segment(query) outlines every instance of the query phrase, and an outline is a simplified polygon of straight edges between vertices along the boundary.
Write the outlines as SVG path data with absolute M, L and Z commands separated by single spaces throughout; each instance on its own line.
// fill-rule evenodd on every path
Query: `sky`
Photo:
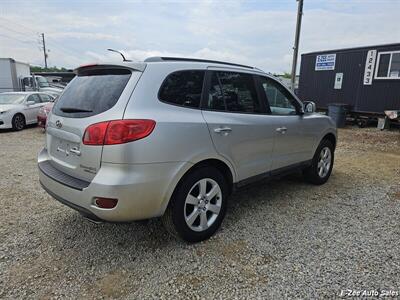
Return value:
M 139 61 L 151 56 L 173 56 L 201 58 L 227 61 L 255 66 L 268 72 L 277 73 L 290 72 L 291 68 L 297 9 L 297 0 L 269 0 L 247 1 L 242 0 L 166 1 L 89 0 L 85 1 L 1 0 L 0 11 L 0 57 L 10 57 L 33 65 L 44 66 L 44 61 L 40 41 L 40 33 L 44 33 L 48 52 L 48 66 L 74 68 L 82 64 L 100 61 L 117 61 L 121 59 L 118 54 L 109 52 L 107 48 L 121 50 L 130 60 Z M 300 41 L 299 53 L 360 46 L 400 42 L 399 18 L 400 0 L 304 0 L 303 19 Z

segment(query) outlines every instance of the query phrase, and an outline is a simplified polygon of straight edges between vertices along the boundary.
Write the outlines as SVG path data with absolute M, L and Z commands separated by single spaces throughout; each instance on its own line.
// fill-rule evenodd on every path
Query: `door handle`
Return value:
M 75 147 L 72 148 L 68 151 L 78 156 L 82 155 L 81 154 L 81 153 L 78 149 L 79 148 Z
M 286 127 L 278 127 L 280 128 L 276 128 L 276 131 L 281 133 L 284 134 L 286 133 L 287 129 Z
M 218 133 L 222 133 L 227 134 L 232 131 L 232 129 L 228 127 L 218 127 L 220 128 L 216 128 L 215 127 L 214 132 Z

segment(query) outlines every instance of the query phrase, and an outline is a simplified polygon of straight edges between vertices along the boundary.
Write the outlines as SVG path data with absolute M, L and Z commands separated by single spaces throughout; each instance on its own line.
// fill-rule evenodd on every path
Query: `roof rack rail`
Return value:
M 251 69 L 255 69 L 254 67 L 245 65 L 232 63 L 221 61 L 211 60 L 201 59 L 191 58 L 171 57 L 149 57 L 144 60 L 144 62 L 153 62 L 172 61 L 178 61 L 197 62 L 201 62 L 212 63 L 229 65 L 234 66 L 242 67 Z

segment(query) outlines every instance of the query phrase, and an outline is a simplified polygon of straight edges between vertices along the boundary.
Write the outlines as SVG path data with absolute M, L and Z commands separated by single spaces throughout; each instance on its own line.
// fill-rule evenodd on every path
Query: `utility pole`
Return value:
M 298 2 L 298 9 L 296 27 L 295 39 L 295 43 L 293 49 L 293 60 L 292 64 L 291 81 L 291 87 L 294 92 L 295 87 L 296 73 L 297 65 L 298 53 L 299 43 L 300 37 L 301 25 L 303 10 L 303 0 L 297 0 Z
M 47 55 L 45 41 L 44 33 L 41 34 L 42 38 L 42 43 L 43 47 L 42 45 L 44 56 L 45 66 L 46 70 L 48 66 L 47 65 Z

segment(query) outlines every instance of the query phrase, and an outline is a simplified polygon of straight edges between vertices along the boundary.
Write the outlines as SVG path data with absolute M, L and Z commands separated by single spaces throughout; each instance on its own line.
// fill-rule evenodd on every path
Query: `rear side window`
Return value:
M 40 94 L 40 99 L 41 97 L 42 102 L 51 102 L 53 98 L 46 94 Z
M 40 103 L 42 102 L 38 94 L 33 94 L 29 96 L 27 100 L 28 101 L 32 101 L 36 103 Z
M 79 118 L 88 117 L 99 114 L 109 109 L 115 105 L 127 84 L 131 75 L 131 71 L 124 69 L 90 69 L 82 71 L 68 84 L 60 98 L 57 100 L 53 110 L 56 115 L 74 118 Z
M 205 72 L 198 70 L 192 70 L 188 71 L 181 71 L 175 72 L 171 74 L 166 78 L 161 87 L 158 96 L 161 101 L 171 104 L 195 108 L 199 108 L 200 103 Z
M 206 107 L 207 109 L 232 112 L 255 113 L 261 112 L 254 80 L 252 75 L 250 74 L 231 72 L 213 72 L 211 78 L 210 88 Z

